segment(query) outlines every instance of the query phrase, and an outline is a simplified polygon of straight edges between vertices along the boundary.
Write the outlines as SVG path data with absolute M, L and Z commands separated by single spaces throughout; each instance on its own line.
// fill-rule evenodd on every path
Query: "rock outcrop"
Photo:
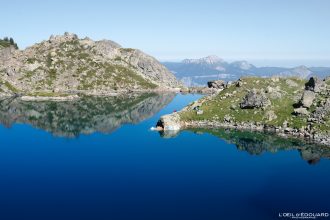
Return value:
M 269 100 L 264 93 L 264 92 L 256 90 L 251 90 L 253 91 L 249 91 L 243 99 L 241 103 L 240 102 L 240 107 L 243 109 L 248 109 L 259 108 L 264 107 L 270 105 L 270 101 Z
M 174 113 L 166 115 L 165 115 L 160 118 L 160 119 L 157 123 L 157 127 L 159 127 L 163 128 L 164 131 L 178 131 L 182 128 L 181 127 L 180 117 L 178 113 Z
M 310 108 L 313 103 L 313 102 L 315 98 L 315 94 L 314 92 L 309 90 L 305 90 L 303 94 L 300 102 L 302 106 L 306 108 Z
M 311 113 L 305 108 L 301 107 L 299 108 L 295 108 L 293 114 L 294 112 L 294 114 L 299 116 L 300 115 L 308 115 Z
M 321 102 L 320 104 L 311 115 L 308 120 L 315 123 L 323 124 L 327 119 L 328 116 L 329 118 L 330 108 L 330 98 L 327 98 L 327 99 Z
M 207 82 L 208 88 L 220 89 L 224 89 L 226 84 L 225 81 L 221 80 L 213 80 L 215 81 L 211 81 Z
M 32 95 L 37 92 L 54 93 L 63 93 L 68 94 L 75 93 L 96 94 L 119 93 L 125 91 L 169 90 L 172 89 L 182 87 L 181 83 L 177 81 L 174 75 L 155 59 L 139 50 L 127 48 L 122 48 L 119 44 L 108 40 L 94 41 L 88 38 L 80 39 L 75 34 L 65 33 L 64 35 L 56 36 L 52 36 L 47 40 L 29 47 L 24 50 L 17 50 L 10 48 L 0 52 L 0 76 L 1 94 L 10 94 L 20 93 Z
M 231 128 L 241 130 L 264 131 L 273 132 L 281 136 L 292 136 L 304 139 L 308 141 L 330 146 L 330 83 L 329 79 L 322 81 L 313 78 L 308 81 L 298 78 L 283 78 L 279 77 L 265 78 L 247 77 L 240 80 L 240 85 L 236 82 L 229 84 L 222 90 L 217 93 L 202 98 L 189 105 L 177 113 L 175 124 L 179 124 L 181 129 L 192 128 Z
M 305 89 L 311 91 L 318 93 L 326 89 L 326 85 L 324 81 L 319 79 L 320 78 L 315 77 L 311 77 L 307 83 L 305 85 Z

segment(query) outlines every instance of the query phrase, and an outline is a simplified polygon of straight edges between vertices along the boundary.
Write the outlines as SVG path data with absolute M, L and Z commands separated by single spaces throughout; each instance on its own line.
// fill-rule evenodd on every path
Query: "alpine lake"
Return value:
M 0 219 L 8 220 L 13 219 L 57 219 L 172 219 L 280 219 L 281 213 L 317 213 L 330 211 L 330 147 L 313 145 L 297 139 L 283 138 L 271 134 L 223 129 L 201 129 L 185 130 L 178 133 L 164 133 L 149 130 L 157 123 L 160 116 L 181 109 L 189 103 L 201 97 L 200 95 L 164 94 L 149 93 L 122 97 L 86 97 L 73 101 L 54 102 L 48 101 L 23 101 L 16 98 L 1 99 L 0 107 Z

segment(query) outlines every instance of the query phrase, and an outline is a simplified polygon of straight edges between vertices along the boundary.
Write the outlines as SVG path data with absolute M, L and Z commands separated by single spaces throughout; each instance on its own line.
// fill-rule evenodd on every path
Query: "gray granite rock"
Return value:
M 313 102 L 315 98 L 315 94 L 314 92 L 309 90 L 305 90 L 302 96 L 301 101 L 300 101 L 302 106 L 306 108 L 310 108 L 313 103 Z
M 264 107 L 270 105 L 270 101 L 264 93 L 264 92 L 256 90 L 251 90 L 253 91 L 249 91 L 243 99 L 241 103 L 240 102 L 240 107 L 243 109 L 247 108 L 248 109 L 259 108 Z

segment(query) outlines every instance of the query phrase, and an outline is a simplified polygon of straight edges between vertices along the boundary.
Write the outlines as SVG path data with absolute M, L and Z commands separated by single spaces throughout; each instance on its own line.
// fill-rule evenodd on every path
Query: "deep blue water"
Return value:
M 244 150 L 238 150 L 237 146 L 206 132 L 196 134 L 190 131 L 184 131 L 174 138 L 162 138 L 158 132 L 153 132 L 148 129 L 155 124 L 160 116 L 181 108 L 200 96 L 188 95 L 177 95 L 169 104 L 151 117 L 135 124 L 125 124 L 110 133 L 94 132 L 87 135 L 83 134 L 73 137 L 54 136 L 52 132 L 26 122 L 13 123 L 8 129 L 8 125 L 0 127 L 0 219 L 31 219 L 35 220 L 62 219 L 196 219 L 204 220 L 211 219 L 278 219 L 278 212 L 330 212 L 330 160 L 322 156 L 319 161 L 312 165 L 302 158 L 299 151 L 295 149 L 278 150 L 275 154 L 267 151 L 255 156 Z

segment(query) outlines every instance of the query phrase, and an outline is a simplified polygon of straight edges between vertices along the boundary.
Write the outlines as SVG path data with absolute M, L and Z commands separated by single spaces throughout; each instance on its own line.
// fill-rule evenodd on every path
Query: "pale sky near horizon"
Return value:
M 201 1 L 173 0 L 144 0 L 136 1 L 122 0 L 118 1 L 86 0 L 21 0 L 1 1 L 0 24 L 1 28 L 0 37 L 12 36 L 22 49 L 42 40 L 48 39 L 51 34 L 62 34 L 66 31 L 76 33 L 80 37 L 88 36 L 93 39 L 111 39 L 125 47 L 138 48 L 161 60 L 180 60 L 186 58 L 196 58 L 214 54 L 228 60 L 246 60 L 263 63 L 267 65 L 294 65 L 303 64 L 313 66 L 321 65 L 330 67 L 330 30 L 329 26 L 330 18 L 330 0 L 205 0 Z

